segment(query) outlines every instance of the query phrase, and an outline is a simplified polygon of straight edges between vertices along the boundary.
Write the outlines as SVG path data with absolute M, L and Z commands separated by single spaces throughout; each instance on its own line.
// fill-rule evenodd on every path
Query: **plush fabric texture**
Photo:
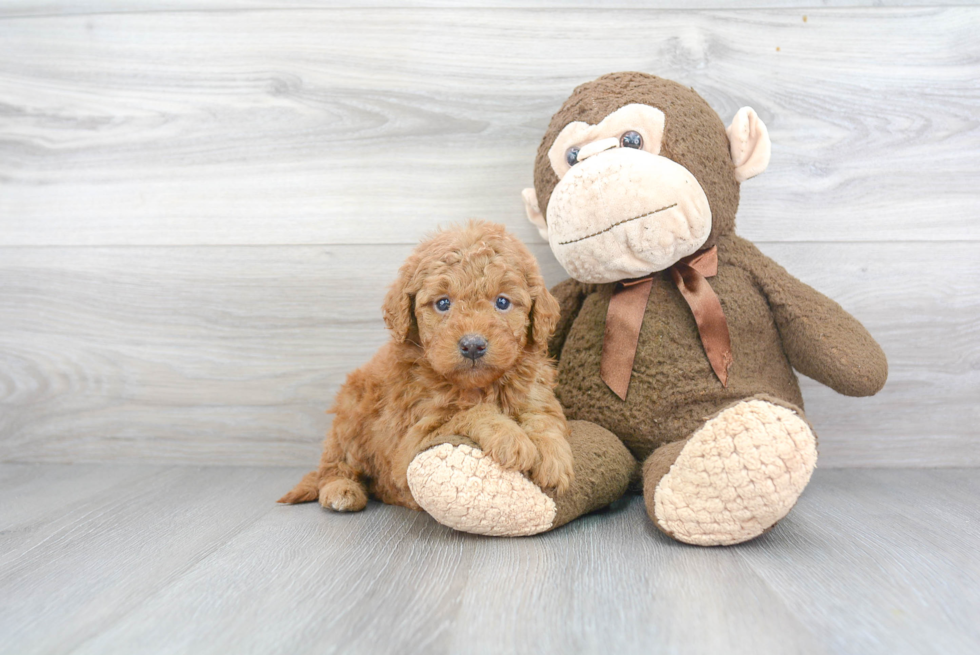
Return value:
M 668 274 L 655 275 L 637 346 L 629 395 L 624 403 L 603 383 L 599 375 L 606 313 L 614 285 L 585 285 L 569 279 L 552 290 L 564 309 L 551 344 L 551 355 L 559 359 L 557 395 L 569 419 L 594 421 L 618 435 L 638 460 L 645 460 L 658 446 L 688 437 L 713 413 L 739 399 L 765 394 L 802 408 L 803 402 L 794 368 L 848 396 L 874 395 L 884 384 L 888 371 L 884 354 L 861 324 L 833 301 L 800 282 L 742 238 L 729 236 L 718 243 L 719 273 L 709 281 L 721 302 L 728 323 L 734 357 L 726 389 L 714 374 L 707 359 L 691 311 Z
M 492 536 L 526 536 L 549 530 L 553 525 L 556 512 L 555 502 L 536 485 L 516 471 L 504 469 L 481 450 L 468 445 L 443 444 L 420 454 L 413 459 L 407 473 L 409 486 L 417 503 L 437 521 L 459 531 Z
M 652 507 L 653 495 L 660 481 L 669 473 L 671 468 L 690 439 L 683 439 L 662 446 L 654 451 L 642 465 L 641 476 L 641 485 L 637 492 L 644 493 L 647 507 Z
M 658 528 L 679 541 L 703 546 L 736 544 L 758 537 L 789 512 L 808 483 L 817 460 L 816 439 L 807 422 L 793 408 L 759 399 L 738 402 L 708 421 L 691 438 L 659 448 L 644 465 L 644 495 L 648 512 Z M 664 472 L 665 465 L 672 459 L 668 469 Z
M 615 434 L 593 423 L 582 421 L 569 421 L 570 434 L 569 441 L 573 455 L 575 478 L 568 492 L 561 495 L 549 492 L 556 502 L 557 512 L 552 528 L 559 527 L 581 515 L 603 508 L 621 497 L 626 491 L 632 479 L 638 475 L 639 465 Z
M 670 159 L 630 148 L 616 148 L 597 157 L 589 158 L 573 167 L 555 187 L 547 214 L 548 238 L 555 256 L 570 276 L 584 282 L 602 283 L 637 277 L 667 268 L 679 259 L 695 253 L 711 232 L 712 219 L 706 194 L 690 172 Z
M 548 156 L 553 169 L 560 178 L 572 168 L 566 158 L 568 149 L 583 144 L 588 144 L 580 147 L 577 159 L 581 161 L 605 146 L 596 146 L 593 142 L 610 140 L 617 146 L 621 135 L 627 131 L 636 131 L 642 137 L 642 150 L 656 155 L 660 153 L 664 122 L 663 112 L 648 105 L 635 104 L 625 106 L 612 113 L 596 125 L 579 121 L 568 124 L 562 130 L 549 150 Z
M 736 180 L 740 183 L 761 173 L 768 166 L 771 155 L 771 144 L 766 127 L 753 109 L 748 107 L 744 107 L 739 110 L 726 131 L 730 141 L 730 149 L 735 170 Z
M 665 113 L 665 128 L 660 154 L 680 164 L 693 174 L 707 196 L 712 215 L 712 231 L 702 247 L 712 247 L 717 236 L 733 232 L 739 197 L 739 185 L 735 177 L 735 167 L 732 162 L 726 128 L 718 115 L 697 93 L 672 81 L 641 73 L 624 72 L 606 75 L 578 87 L 551 120 L 538 151 L 534 171 L 534 187 L 537 193 L 538 207 L 545 217 L 552 193 L 559 180 L 551 165 L 548 155 L 551 145 L 567 124 L 576 121 L 597 125 L 609 114 L 629 104 L 647 104 Z
M 408 469 L 408 483 L 418 504 L 437 521 L 456 530 L 491 536 L 527 536 L 556 528 L 581 515 L 603 507 L 623 496 L 638 465 L 636 461 L 615 435 L 589 422 L 570 422 L 570 443 L 575 464 L 575 478 L 570 489 L 563 493 L 545 492 L 517 472 L 505 470 L 482 452 L 475 442 L 457 435 L 432 440 L 413 460 Z
M 709 365 L 693 315 L 667 270 L 654 275 L 637 345 L 628 397 L 623 401 L 599 378 L 606 315 L 615 284 L 568 279 L 551 290 L 562 308 L 548 349 L 559 362 L 557 395 L 569 420 L 592 422 L 616 434 L 638 461 L 644 461 L 643 484 L 651 516 L 660 529 L 682 540 L 706 545 L 741 542 L 765 532 L 793 506 L 816 462 L 815 436 L 807 424 L 795 369 L 847 396 L 868 396 L 880 391 L 888 375 L 885 354 L 864 327 L 832 300 L 799 281 L 734 232 L 740 181 L 765 168 L 769 154 L 763 126 L 753 112 L 742 112 L 732 124 L 739 143 L 731 144 L 721 119 L 692 89 L 642 73 L 615 73 L 578 87 L 552 120 L 540 146 L 535 166 L 536 200 L 544 219 L 558 180 L 547 157 L 553 141 L 566 125 L 577 120 L 595 125 L 621 106 L 643 103 L 664 111 L 665 123 L 661 153 L 689 170 L 703 189 L 711 210 L 711 232 L 703 247 L 718 247 L 718 273 L 708 280 L 721 305 L 729 328 L 733 361 L 724 387 Z M 734 151 L 742 168 L 737 170 L 730 153 Z

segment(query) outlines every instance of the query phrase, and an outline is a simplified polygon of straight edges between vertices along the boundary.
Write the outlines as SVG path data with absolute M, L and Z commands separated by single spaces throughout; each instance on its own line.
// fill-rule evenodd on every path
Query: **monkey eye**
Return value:
M 643 140 L 641 135 L 635 131 L 627 131 L 621 136 L 620 141 L 621 147 L 626 147 L 638 149 L 642 148 Z
M 496 298 L 495 303 L 496 308 L 501 311 L 507 311 L 511 306 L 511 301 L 506 297 L 501 295 Z
M 447 297 L 443 297 L 435 301 L 434 306 L 438 313 L 446 313 L 450 309 L 451 303 L 450 299 Z
M 566 161 L 569 166 L 574 166 L 578 161 L 578 154 L 581 148 L 573 146 L 566 151 Z

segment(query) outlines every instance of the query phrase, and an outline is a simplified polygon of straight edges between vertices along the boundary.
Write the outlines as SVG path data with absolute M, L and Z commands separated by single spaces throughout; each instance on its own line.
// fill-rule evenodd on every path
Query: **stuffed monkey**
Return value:
M 740 183 L 764 171 L 770 159 L 770 143 L 766 127 L 751 108 L 741 108 L 728 128 L 697 92 L 671 81 L 640 73 L 614 73 L 579 86 L 552 119 L 537 153 L 533 189 L 524 190 L 527 213 L 571 278 L 553 288 L 563 313 L 548 347 L 559 368 L 556 393 L 571 424 L 576 477 L 572 489 L 562 495 L 546 494 L 532 485 L 518 493 L 533 516 L 494 525 L 494 530 L 472 530 L 456 517 L 472 513 L 488 526 L 515 499 L 480 481 L 469 480 L 471 492 L 430 513 L 446 525 L 483 533 L 520 535 L 548 530 L 610 502 L 633 482 L 642 489 L 649 517 L 664 534 L 698 546 L 742 543 L 769 530 L 790 511 L 810 479 L 817 458 L 816 437 L 803 412 L 803 402 L 794 369 L 848 396 L 871 396 L 881 389 L 888 375 L 885 354 L 863 326 L 836 303 L 798 280 L 734 232 Z M 420 489 L 434 482 L 416 479 Z

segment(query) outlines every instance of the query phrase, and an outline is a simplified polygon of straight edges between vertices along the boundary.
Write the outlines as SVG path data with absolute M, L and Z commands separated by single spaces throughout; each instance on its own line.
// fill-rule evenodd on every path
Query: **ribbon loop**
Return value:
M 733 360 L 729 330 L 720 301 L 706 278 L 717 275 L 718 259 L 716 246 L 681 259 L 669 269 L 672 278 L 690 309 L 695 320 L 703 346 L 712 369 L 723 385 L 727 388 L 728 372 Z M 639 334 L 652 285 L 652 276 L 619 282 L 611 298 L 607 313 L 600 370 L 600 377 L 620 399 L 625 401 L 629 387 Z

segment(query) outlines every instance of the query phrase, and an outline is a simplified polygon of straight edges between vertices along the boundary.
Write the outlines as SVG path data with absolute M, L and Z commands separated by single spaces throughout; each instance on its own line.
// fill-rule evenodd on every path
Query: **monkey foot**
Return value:
M 553 525 L 557 510 L 554 501 L 537 486 L 520 473 L 503 468 L 480 450 L 464 444 L 455 446 L 445 443 L 420 453 L 414 458 L 408 469 L 408 484 L 417 503 L 438 522 L 459 531 L 492 536 L 528 536 L 549 530 Z
M 657 482 L 652 498 L 647 494 L 648 511 L 661 530 L 679 541 L 697 545 L 729 545 L 744 542 L 761 535 L 790 511 L 810 479 L 817 457 L 815 436 L 804 419 L 791 409 L 760 400 L 747 400 L 734 405 L 709 421 L 688 440 L 667 473 Z

